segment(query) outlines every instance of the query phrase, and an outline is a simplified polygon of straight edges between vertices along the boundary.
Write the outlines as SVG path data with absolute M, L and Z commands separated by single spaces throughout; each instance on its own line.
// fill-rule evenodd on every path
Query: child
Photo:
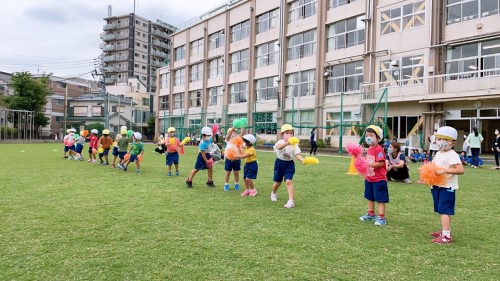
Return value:
M 418 162 L 417 161 L 416 158 L 417 154 L 416 149 L 413 149 L 409 156 L 410 161 L 414 163 Z
M 119 155 L 118 150 L 119 146 L 118 143 L 121 138 L 125 136 L 126 136 L 127 131 L 127 127 L 125 126 L 121 126 L 120 130 L 120 134 L 117 134 L 115 138 L 115 141 L 112 153 L 113 157 L 113 161 L 111 167 L 112 168 L 116 168 L 116 167 L 115 163 L 117 158 Z M 128 145 L 128 142 L 127 143 Z
M 83 150 L 84 145 L 86 140 L 84 134 L 86 133 L 83 131 L 81 131 L 79 136 L 76 141 L 76 147 L 75 151 L 77 159 L 81 161 L 83 161 L 84 160 L 82 154 L 81 154 Z
M 275 202 L 278 200 L 276 192 L 284 179 L 287 187 L 289 199 L 284 206 L 286 208 L 295 208 L 294 193 L 294 189 L 292 180 L 295 172 L 295 165 L 293 160 L 296 159 L 303 162 L 304 160 L 300 154 L 301 151 L 298 145 L 292 146 L 290 145 L 289 138 L 294 135 L 294 130 L 292 126 L 288 124 L 284 124 L 281 128 L 281 133 L 282 139 L 276 142 L 273 149 L 277 154 L 274 167 L 274 175 L 273 179 L 274 183 L 272 188 L 271 201 Z
M 140 156 L 142 159 L 142 156 L 144 152 L 144 147 L 141 141 L 142 137 L 142 136 L 139 132 L 135 132 L 134 131 L 133 136 L 132 146 L 128 153 L 130 154 L 130 158 L 128 160 L 124 160 L 124 164 L 121 167 L 126 173 L 129 163 L 134 162 L 136 163 L 136 173 L 140 173 Z
M 75 140 L 76 142 L 74 135 L 76 131 L 76 130 L 72 128 L 67 131 L 69 132 L 67 136 L 65 136 L 65 152 L 68 151 L 69 153 L 68 161 L 69 160 L 73 159 L 77 160 L 78 159 L 75 152 Z
M 68 158 L 67 154 L 69 150 L 69 147 L 67 145 L 67 140 L 69 136 L 70 130 L 71 129 L 67 129 L 66 132 L 66 134 L 63 138 L 64 149 L 64 153 L 63 158 Z
M 170 177 L 171 175 L 171 169 L 173 163 L 175 166 L 175 176 L 179 176 L 179 166 L 178 168 L 179 160 L 179 155 L 178 151 L 181 144 L 180 140 L 176 137 L 175 136 L 176 131 L 174 127 L 170 127 L 166 130 L 168 135 L 166 139 L 165 137 L 165 143 L 164 143 L 167 154 L 166 155 L 166 164 L 168 168 L 168 171 L 167 176 Z
M 424 151 L 420 154 L 420 162 L 423 163 L 427 163 L 429 161 L 430 157 L 432 157 L 426 150 L 422 150 Z
M 108 129 L 104 129 L 103 132 L 103 136 L 100 137 L 98 141 L 98 146 L 103 148 L 103 152 L 101 153 L 99 153 L 100 164 L 103 165 L 109 165 L 108 158 L 109 151 L 112 143 L 112 139 L 109 135 L 109 131 Z M 104 157 L 106 161 L 105 163 L 102 158 L 104 155 Z
M 454 215 L 456 190 L 458 189 L 458 175 L 464 174 L 464 168 L 458 155 L 452 148 L 456 144 L 457 132 L 453 127 L 445 126 L 438 129 L 436 133 L 436 142 L 440 149 L 436 154 L 432 161 L 439 168 L 436 172 L 437 175 L 446 174 L 447 180 L 447 184 L 443 186 L 432 186 L 431 191 L 433 197 L 434 207 L 434 211 L 440 215 L 441 225 L 441 230 L 436 232 L 431 233 L 433 243 L 442 244 L 447 244 L 453 241 L 451 233 L 451 216 Z
M 243 176 L 245 183 L 245 191 L 240 196 L 251 196 L 253 197 L 257 195 L 257 191 L 254 186 L 253 179 L 256 179 L 258 170 L 258 167 L 255 148 L 253 146 L 255 143 L 256 139 L 253 135 L 247 134 L 242 137 L 245 144 L 246 148 L 243 154 L 239 154 L 235 155 L 235 159 L 240 159 L 244 158 L 246 163 L 244 166 L 244 176 Z
M 120 131 L 122 137 L 120 139 L 117 144 L 118 148 L 117 151 L 119 159 L 119 164 L 116 166 L 120 169 L 122 169 L 124 168 L 123 164 L 127 161 L 123 159 L 127 153 L 128 149 L 128 145 L 131 140 L 127 136 L 127 131 L 128 130 L 124 129 Z
M 229 179 L 231 172 L 232 171 L 234 175 L 234 188 L 237 192 L 238 191 L 240 190 L 239 185 L 239 172 L 241 169 L 241 161 L 240 159 L 236 159 L 230 160 L 226 157 L 225 158 L 225 178 L 224 191 L 229 191 Z M 230 128 L 228 131 L 226 138 L 226 152 L 227 150 L 227 146 L 231 145 L 229 144 L 231 140 L 238 136 L 238 133 L 235 128 Z M 244 128 L 241 129 L 241 134 L 239 135 L 243 135 L 244 131 Z
M 366 157 L 370 171 L 365 177 L 365 185 L 364 198 L 368 200 L 367 205 L 367 214 L 359 218 L 364 221 L 374 221 L 374 225 L 381 226 L 386 225 L 385 212 L 385 204 L 389 202 L 389 195 L 386 176 L 387 172 L 383 148 L 379 144 L 383 132 L 381 128 L 374 125 L 369 125 L 365 131 L 365 141 L 368 146 L 368 149 Z M 378 204 L 378 216 L 375 216 L 374 210 L 376 201 Z
M 212 172 L 211 157 L 210 153 L 208 152 L 208 148 L 212 139 L 212 130 L 208 127 L 203 127 L 201 132 L 202 136 L 199 146 L 199 151 L 194 169 L 191 172 L 187 180 L 186 179 L 186 184 L 188 188 L 192 188 L 192 181 L 194 177 L 199 170 L 203 170 L 207 169 L 208 180 L 205 184 L 209 187 L 215 187 L 212 176 L 213 176 Z
M 462 151 L 460 157 L 461 162 L 463 166 L 467 166 L 468 164 L 467 160 L 466 151 Z
M 98 146 L 97 141 L 98 143 L 98 136 L 97 138 L 98 132 L 98 130 L 96 129 L 92 129 L 91 132 L 89 139 L 90 140 L 88 152 L 89 154 L 89 158 L 88 162 L 92 162 L 95 163 L 96 161 L 96 156 L 93 152 L 93 148 L 97 150 Z

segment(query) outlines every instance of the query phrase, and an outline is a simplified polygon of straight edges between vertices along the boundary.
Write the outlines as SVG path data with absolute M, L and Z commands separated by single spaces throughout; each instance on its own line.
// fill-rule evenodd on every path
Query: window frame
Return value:
M 362 21 L 363 17 L 362 15 L 358 16 L 349 18 L 333 23 L 328 26 L 327 37 L 327 50 L 328 52 L 336 50 L 343 49 L 351 47 L 365 43 L 365 30 L 366 28 L 364 22 Z M 355 21 L 355 29 L 348 30 L 349 26 L 348 22 L 353 20 Z M 337 29 L 342 26 L 341 25 L 345 26 L 342 32 L 337 33 Z M 354 43 L 351 45 L 349 45 L 349 39 L 354 37 Z M 361 28 L 357 27 L 360 22 L 364 26 Z M 338 42 L 342 41 L 343 45 L 339 46 Z
M 182 93 L 174 93 L 173 96 L 173 101 L 174 99 L 173 105 L 173 109 L 184 109 L 184 92 L 180 92 Z
M 231 33 L 231 42 L 236 42 L 244 39 L 249 37 L 250 33 L 250 20 L 248 19 L 246 20 L 241 22 L 234 25 L 230 27 Z
M 189 68 L 190 68 L 190 82 L 196 82 L 201 81 L 203 80 L 204 72 L 203 74 L 204 66 L 203 62 L 200 63 L 191 65 Z
M 209 50 L 214 50 L 224 46 L 225 44 L 225 34 L 224 30 L 219 30 L 221 31 L 218 31 L 209 35 Z
M 184 59 L 185 59 L 186 53 L 186 48 L 185 44 L 174 49 L 174 61 L 178 61 Z
M 185 67 L 174 70 L 174 86 L 184 85 L 185 83 Z
M 241 82 L 230 84 L 229 87 L 230 91 L 229 92 L 229 103 L 232 104 L 246 103 L 248 100 L 248 82 L 244 81 L 246 82 Z M 244 86 L 243 88 L 242 90 L 242 86 Z
M 307 96 L 314 96 L 316 91 L 315 86 L 316 79 L 315 74 L 315 69 L 310 70 L 302 71 L 286 74 L 286 87 L 285 89 L 287 98 Z M 304 77 L 310 76 L 310 72 L 312 75 L 313 81 L 305 80 L 304 81 Z M 308 90 L 304 96 L 303 93 L 303 85 L 308 85 L 304 89 Z M 294 81 L 289 81 L 292 80 Z M 312 90 L 311 88 L 312 85 Z
M 224 64 L 223 59 L 222 57 L 219 57 L 209 60 L 208 69 L 208 77 L 209 79 L 219 77 L 224 75 Z
M 299 33 L 295 34 L 287 38 L 287 61 L 311 56 L 316 55 L 317 49 L 317 34 L 316 29 L 312 29 Z M 311 51 L 306 53 L 305 50 L 308 45 Z M 309 41 L 305 41 L 304 37 L 309 37 L 312 39 Z M 297 43 L 293 41 L 299 42 Z
M 277 99 L 278 85 L 278 76 L 270 76 L 272 77 L 267 77 L 255 80 L 255 100 L 258 101 L 262 101 L 275 100 Z M 264 86 L 265 87 L 260 87 L 260 86 Z M 263 85 L 264 83 L 265 81 L 265 85 Z
M 256 55 L 255 62 L 255 68 L 258 68 L 272 65 L 278 63 L 279 57 L 279 44 L 277 40 L 275 41 L 267 42 L 260 45 L 256 46 L 255 55 Z M 266 51 L 259 54 L 260 50 L 263 50 L 265 47 Z M 271 53 L 269 50 L 272 45 L 272 47 L 273 51 Z
M 200 38 L 200 39 L 195 40 L 190 43 L 190 56 L 199 55 L 203 55 L 204 47 L 204 38 Z
M 289 23 L 316 15 L 317 11 L 317 0 L 297 0 L 292 2 L 288 3 L 288 21 Z
M 260 14 L 262 15 L 257 16 L 256 29 L 256 33 L 259 34 L 268 31 L 277 27 L 277 20 L 276 20 L 279 14 L 279 9 L 275 9 L 270 11 Z
M 328 74 L 325 85 L 327 94 L 342 93 L 351 92 L 360 90 L 360 85 L 363 81 L 364 77 L 364 61 L 362 60 L 347 63 L 334 65 L 327 69 Z M 348 88 L 350 79 L 354 79 L 352 85 L 357 85 L 351 89 Z M 353 73 L 348 73 L 348 71 L 352 65 Z M 341 89 L 338 88 L 339 83 L 341 85 Z M 356 79 L 359 83 L 354 83 Z M 342 73 L 339 72 L 342 70 Z M 342 82 L 335 82 L 340 81 Z
M 202 89 L 198 90 L 189 91 L 189 108 L 198 108 L 202 107 L 203 102 L 202 100 L 203 96 L 202 93 Z
M 243 71 L 247 71 L 249 68 L 249 49 L 242 49 L 244 50 L 237 51 L 230 54 L 230 60 L 231 62 L 230 67 L 230 73 L 235 73 Z

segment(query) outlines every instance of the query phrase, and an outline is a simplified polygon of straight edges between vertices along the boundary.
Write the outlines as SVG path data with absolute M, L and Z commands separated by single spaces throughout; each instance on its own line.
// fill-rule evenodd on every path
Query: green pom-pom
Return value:
M 248 123 L 248 122 L 247 118 L 240 118 L 240 119 L 242 123 L 242 127 L 246 127 Z
M 235 128 L 239 128 L 237 129 L 243 128 L 247 126 L 247 118 L 239 118 L 241 119 L 237 119 L 233 121 L 233 127 Z
M 75 139 L 79 138 L 79 134 L 74 134 Z
M 130 138 L 131 138 L 134 132 L 132 131 L 134 130 L 128 130 L 127 133 L 127 137 Z

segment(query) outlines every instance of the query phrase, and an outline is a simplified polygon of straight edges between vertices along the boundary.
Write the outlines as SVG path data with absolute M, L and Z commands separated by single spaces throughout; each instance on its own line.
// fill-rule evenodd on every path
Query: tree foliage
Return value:
M 17 72 L 12 75 L 11 82 L 11 86 L 14 90 L 14 95 L 8 96 L 4 99 L 8 108 L 18 110 L 25 110 L 37 112 L 41 112 L 46 103 L 46 99 L 51 93 L 51 92 L 47 84 L 49 76 L 45 76 L 36 79 L 32 77 L 31 73 L 27 72 Z
M 147 131 L 148 135 L 154 135 L 155 129 L 155 125 L 156 121 L 154 116 L 152 115 L 151 115 L 148 120 L 147 125 Z
M 43 113 L 39 112 L 36 112 L 34 118 L 34 124 L 36 128 L 48 126 L 50 118 L 46 117 Z

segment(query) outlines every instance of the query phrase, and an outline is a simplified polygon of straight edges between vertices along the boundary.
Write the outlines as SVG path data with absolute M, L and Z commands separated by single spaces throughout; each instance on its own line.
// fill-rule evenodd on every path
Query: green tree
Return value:
M 150 116 L 147 123 L 147 132 L 148 136 L 150 136 L 154 135 L 155 130 L 155 126 L 156 122 L 155 117 L 152 115 L 150 115 Z
M 36 112 L 34 118 L 34 124 L 37 129 L 41 127 L 44 127 L 49 125 L 49 122 L 50 118 L 46 117 L 43 113 L 39 112 Z
M 41 112 L 46 103 L 46 99 L 51 93 L 47 83 L 50 76 L 44 76 L 40 78 L 36 79 L 32 77 L 31 73 L 27 72 L 17 72 L 12 75 L 11 82 L 11 86 L 14 90 L 14 94 L 5 98 L 5 101 L 8 108 L 16 110 L 22 110 L 33 111 L 37 113 Z
M 91 123 L 93 124 L 88 124 L 86 127 L 86 128 L 89 132 L 93 129 L 97 129 L 98 130 L 100 134 L 102 134 L 102 130 L 104 130 L 104 125 L 100 123 Z

